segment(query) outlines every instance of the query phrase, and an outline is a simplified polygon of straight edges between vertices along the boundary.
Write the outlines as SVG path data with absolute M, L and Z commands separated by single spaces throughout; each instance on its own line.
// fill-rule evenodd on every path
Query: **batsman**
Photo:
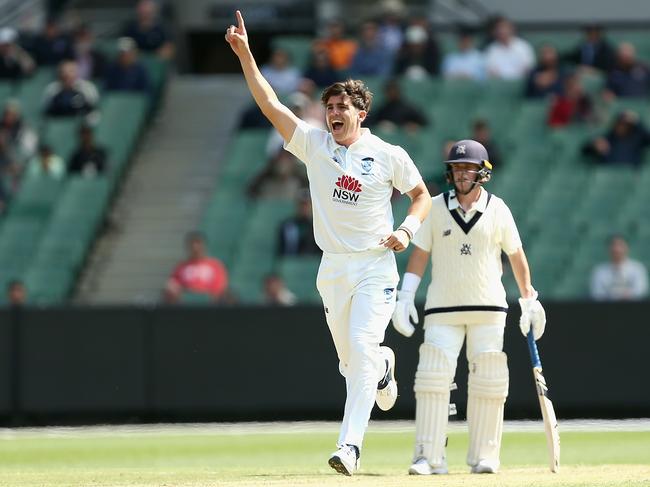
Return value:
M 396 330 L 407 337 L 414 333 L 409 317 L 417 324 L 419 320 L 414 303 L 414 297 L 429 260 L 432 266 L 432 280 L 428 288 L 424 316 L 424 341 L 419 350 L 419 361 L 414 384 L 416 399 L 416 433 L 414 459 L 408 473 L 415 475 L 447 474 L 446 445 L 450 395 L 460 351 L 465 338 L 469 371 L 468 382 L 467 420 L 469 433 L 467 461 L 472 473 L 496 473 L 499 469 L 504 406 L 508 392 L 509 376 L 506 355 L 503 351 L 505 320 L 508 309 L 505 290 L 502 281 L 502 250 L 508 256 L 521 296 L 519 300 L 521 308 L 520 329 L 525 336 L 532 327 L 535 341 L 543 334 L 546 320 L 545 312 L 532 285 L 529 267 L 513 216 L 503 200 L 485 190 L 482 185 L 491 179 L 492 168 L 484 145 L 472 140 L 460 140 L 452 146 L 445 164 L 447 181 L 454 189 L 432 198 L 432 209 L 413 240 L 414 247 L 404 275 L 392 321 Z

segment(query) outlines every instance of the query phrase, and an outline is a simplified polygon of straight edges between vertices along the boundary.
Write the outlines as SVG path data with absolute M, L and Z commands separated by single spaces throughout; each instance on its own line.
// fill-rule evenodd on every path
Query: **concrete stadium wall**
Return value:
M 0 310 L 0 424 L 80 423 L 102 421 L 146 421 L 247 420 L 340 418 L 344 400 L 344 380 L 338 373 L 336 356 L 320 307 L 279 308 L 122 308 L 81 308 Z M 643 317 L 649 315 L 650 304 L 547 303 L 548 331 L 538 343 L 552 398 L 559 417 L 616 417 L 645 416 L 650 410 L 650 390 L 639 377 L 643 377 L 643 358 L 650 339 L 650 329 Z M 526 345 L 517 327 L 518 309 L 515 305 L 509 317 L 505 342 L 511 377 L 506 413 L 507 418 L 537 418 L 539 414 Z M 400 386 L 400 397 L 394 410 L 387 413 L 375 412 L 373 418 L 412 418 L 415 410 L 412 386 L 422 332 L 407 340 L 389 328 L 386 342 L 396 350 L 398 358 L 396 373 Z M 467 372 L 462 362 L 456 378 L 460 390 L 451 394 L 464 418 Z

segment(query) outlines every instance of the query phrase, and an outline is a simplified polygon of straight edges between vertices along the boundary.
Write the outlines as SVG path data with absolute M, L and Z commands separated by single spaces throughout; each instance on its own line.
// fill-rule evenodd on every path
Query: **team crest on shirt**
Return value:
M 463 255 L 472 255 L 471 248 L 471 244 L 468 244 L 466 243 L 461 245 L 460 254 Z
M 355 178 L 348 175 L 343 175 L 338 178 L 335 184 L 336 186 L 333 191 L 332 200 L 333 201 L 340 203 L 356 206 L 358 203 L 359 198 L 362 191 L 362 184 Z
M 385 303 L 390 303 L 392 299 L 394 292 L 394 288 L 385 288 L 384 291 L 384 295 Z
M 365 157 L 361 160 L 361 164 L 362 170 L 363 170 L 362 175 L 370 175 L 373 173 L 371 173 L 373 166 L 374 158 L 370 157 Z

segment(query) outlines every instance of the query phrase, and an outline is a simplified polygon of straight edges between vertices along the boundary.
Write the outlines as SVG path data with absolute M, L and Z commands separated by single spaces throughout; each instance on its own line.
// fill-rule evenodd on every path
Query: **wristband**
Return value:
M 411 292 L 415 293 L 418 287 L 421 280 L 421 277 L 414 273 L 406 272 L 403 277 L 401 289 L 400 290 L 404 292 Z
M 402 230 L 406 232 L 410 240 L 412 240 L 414 236 L 419 229 L 421 225 L 419 218 L 413 215 L 407 215 L 407 216 L 402 223 L 398 228 L 398 230 Z

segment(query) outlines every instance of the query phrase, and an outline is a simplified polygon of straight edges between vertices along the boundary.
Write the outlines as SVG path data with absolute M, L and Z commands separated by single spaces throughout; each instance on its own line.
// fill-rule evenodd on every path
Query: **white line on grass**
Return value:
M 222 435 L 321 433 L 337 432 L 339 426 L 339 422 L 315 421 L 297 422 L 251 422 L 229 423 L 191 423 L 128 425 L 105 425 L 64 427 L 14 428 L 0 428 L 0 440 L 17 438 L 36 437 L 85 437 L 158 435 L 171 436 L 199 436 Z M 606 420 L 565 420 L 559 419 L 560 431 L 650 431 L 650 417 L 640 419 Z M 414 422 L 410 420 L 401 421 L 371 421 L 368 431 L 377 433 L 414 432 Z M 542 421 L 505 421 L 504 432 L 530 432 L 543 431 Z M 449 426 L 450 433 L 466 431 L 466 421 L 450 421 Z

